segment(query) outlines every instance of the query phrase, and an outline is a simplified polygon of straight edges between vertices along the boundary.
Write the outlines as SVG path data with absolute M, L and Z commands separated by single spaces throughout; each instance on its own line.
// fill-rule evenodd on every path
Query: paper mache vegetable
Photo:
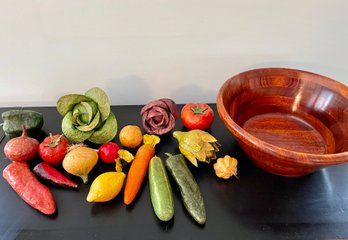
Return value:
M 123 186 L 123 183 L 126 176 L 124 172 L 117 172 L 112 171 L 108 172 L 105 172 L 97 176 L 93 181 L 90 187 L 86 200 L 89 202 L 106 202 L 111 200 L 115 198 L 120 192 Z
M 162 98 L 157 100 L 152 101 L 147 104 L 141 109 L 142 121 L 143 126 L 145 131 L 150 134 L 162 135 L 172 130 L 175 126 L 175 122 L 178 117 L 178 109 L 176 104 L 173 100 L 166 98 Z
M 144 179 L 147 172 L 150 161 L 155 154 L 155 146 L 160 142 L 160 138 L 158 136 L 145 134 L 143 137 L 143 145 L 138 148 L 128 172 L 124 190 L 124 203 L 129 206 L 135 198 L 139 191 Z
M 183 204 L 186 209 L 196 222 L 203 225 L 206 221 L 206 212 L 203 195 L 198 184 L 186 163 L 184 156 L 181 154 L 172 155 L 170 154 L 166 154 L 170 157 L 165 161 L 165 165 L 171 175 L 178 186 L 179 187 Z
M 202 130 L 194 129 L 196 130 L 191 130 L 187 132 L 179 131 L 174 131 L 173 136 L 178 140 L 179 144 L 179 150 L 194 166 L 198 167 L 198 161 L 209 163 L 211 159 L 216 159 L 216 152 L 218 152 L 221 145 L 217 142 L 217 139 L 207 132 Z
M 56 203 L 53 195 L 50 189 L 39 181 L 31 170 L 26 162 L 11 162 L 3 171 L 3 177 L 18 195 L 28 204 L 35 209 L 47 215 L 53 214 L 56 210 Z
M 33 136 L 36 132 L 40 131 L 44 123 L 44 121 L 42 113 L 36 111 L 25 109 L 16 109 L 14 110 L 9 110 L 2 113 L 1 116 L 4 122 L 2 124 L 3 131 L 4 131 L 6 136 L 11 139 L 11 138 L 18 137 L 22 135 L 22 126 L 25 125 L 27 132 L 28 136 Z
M 65 156 L 63 160 L 62 165 L 65 171 L 73 175 L 80 177 L 83 181 L 84 185 L 88 183 L 88 176 L 92 169 L 94 168 L 98 161 L 98 154 L 96 150 L 86 146 L 82 144 L 77 144 L 71 146 L 68 152 Z
M 39 177 L 47 181 L 52 184 L 60 187 L 69 188 L 76 188 L 78 187 L 77 183 L 76 183 L 68 178 L 50 164 L 46 162 L 40 162 L 33 168 L 33 172 Z
M 98 144 L 102 144 L 111 141 L 116 136 L 117 130 L 117 121 L 115 115 L 110 110 L 110 103 L 107 95 L 102 89 L 95 87 L 88 90 L 84 95 L 72 94 L 65 95 L 60 98 L 57 103 L 57 109 L 61 116 L 63 116 L 62 125 L 62 130 L 65 136 L 71 141 L 80 143 L 86 140 Z
M 220 177 L 218 178 L 228 179 L 232 176 L 238 177 L 237 176 L 237 166 L 238 162 L 237 159 L 234 158 L 229 156 L 230 155 L 226 155 L 222 158 L 218 158 L 216 163 L 213 165 L 215 172 L 216 176 Z
M 27 133 L 25 125 L 22 126 L 23 132 L 21 136 L 10 139 L 5 145 L 4 148 L 4 153 L 7 158 L 13 161 L 24 162 L 34 159 L 38 155 L 39 143 L 37 139 L 28 136 Z

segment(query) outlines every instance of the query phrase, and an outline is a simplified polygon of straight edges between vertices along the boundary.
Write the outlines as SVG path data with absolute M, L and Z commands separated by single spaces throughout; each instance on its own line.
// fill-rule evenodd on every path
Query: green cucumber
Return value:
M 29 110 L 9 110 L 2 113 L 1 116 L 4 122 L 3 123 L 3 130 L 8 138 L 19 137 L 22 133 L 22 125 L 24 124 L 26 127 L 28 135 L 30 136 L 34 134 L 42 128 L 44 122 L 43 119 L 43 115 L 40 113 L 35 111 Z
M 178 186 L 180 190 L 183 203 L 185 207 L 189 213 L 194 219 L 194 220 L 200 224 L 204 224 L 206 221 L 206 214 L 204 202 L 200 189 L 194 177 L 189 169 L 187 165 L 184 157 L 181 153 L 177 155 L 170 155 L 166 161 L 165 160 L 165 165 L 173 177 Z
M 172 191 L 168 176 L 164 165 L 162 161 L 159 157 L 155 156 L 150 161 L 148 174 L 150 193 L 151 200 L 154 211 L 159 220 L 164 221 L 169 221 L 174 215 L 174 203 Z

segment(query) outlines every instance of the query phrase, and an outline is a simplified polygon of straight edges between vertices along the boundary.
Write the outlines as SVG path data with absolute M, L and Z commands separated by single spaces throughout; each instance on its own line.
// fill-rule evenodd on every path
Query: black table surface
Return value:
M 90 174 L 90 182 L 86 186 L 79 178 L 66 174 L 79 184 L 78 190 L 65 189 L 46 184 L 52 191 L 57 204 L 57 212 L 52 216 L 47 216 L 30 207 L 15 193 L 4 179 L 0 177 L 0 239 L 195 239 L 343 239 L 348 238 L 348 165 L 344 164 L 325 168 L 305 177 L 289 178 L 272 175 L 254 166 L 239 147 L 233 136 L 225 127 L 216 112 L 216 106 L 212 104 L 216 117 L 209 131 L 218 139 L 222 146 L 218 156 L 230 155 L 238 159 L 238 179 L 234 178 L 227 180 L 220 179 L 215 176 L 212 164 L 200 163 L 198 168 L 189 166 L 200 187 L 204 198 L 207 216 L 206 225 L 199 226 L 186 211 L 181 200 L 180 193 L 172 178 L 170 178 L 174 194 L 175 216 L 170 222 L 162 222 L 157 219 L 153 211 L 150 200 L 148 181 L 144 181 L 141 189 L 132 205 L 127 207 L 123 204 L 123 191 L 111 202 L 101 203 L 87 203 L 86 198 L 92 180 L 102 172 L 114 169 L 114 165 L 99 162 Z M 40 141 L 51 132 L 55 134 L 61 133 L 61 117 L 54 107 L 31 107 L 30 109 L 42 112 L 45 121 L 42 132 L 36 136 Z M 142 106 L 112 106 L 112 110 L 117 117 L 119 128 L 129 124 L 141 125 L 140 110 Z M 161 143 L 156 146 L 156 154 L 165 160 L 165 153 L 179 153 L 177 141 L 169 133 L 161 137 Z M 2 171 L 11 161 L 4 157 L 3 148 L 8 139 L 4 138 L 1 144 L 1 157 L 0 166 Z M 175 130 L 184 130 L 178 118 Z M 31 168 L 41 160 L 36 159 L 30 162 Z M 9 110 L 3 107 L 0 112 Z M 118 134 L 114 140 L 118 143 Z

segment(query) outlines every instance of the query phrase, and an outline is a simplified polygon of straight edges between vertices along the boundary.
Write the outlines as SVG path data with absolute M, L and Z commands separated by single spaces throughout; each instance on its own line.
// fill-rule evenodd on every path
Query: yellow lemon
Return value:
M 116 197 L 121 190 L 123 185 L 124 180 L 126 175 L 122 172 L 107 172 L 99 175 L 92 183 L 89 192 L 87 196 L 87 201 L 90 202 L 104 202 L 109 201 Z

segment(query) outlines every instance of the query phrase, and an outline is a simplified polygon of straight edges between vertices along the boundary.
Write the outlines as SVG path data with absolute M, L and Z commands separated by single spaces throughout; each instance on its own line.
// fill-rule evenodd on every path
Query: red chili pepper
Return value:
M 45 162 L 41 162 L 35 166 L 33 170 L 35 174 L 44 179 L 55 185 L 68 188 L 77 188 L 78 186 L 76 183 L 69 179 L 64 175 L 56 169 L 49 164 Z

